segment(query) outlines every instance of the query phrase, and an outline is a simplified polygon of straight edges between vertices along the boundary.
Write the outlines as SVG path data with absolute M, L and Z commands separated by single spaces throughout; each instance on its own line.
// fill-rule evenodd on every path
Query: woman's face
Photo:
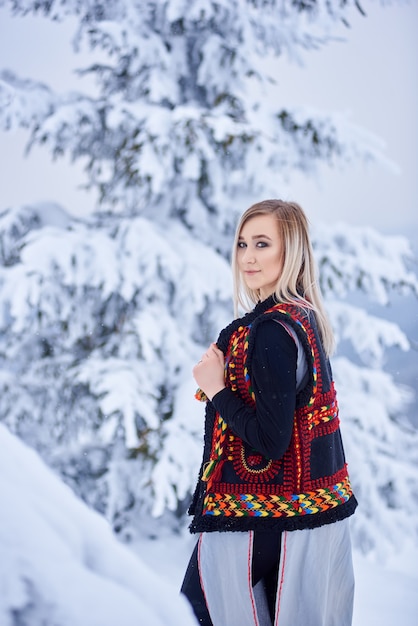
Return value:
M 269 215 L 257 215 L 248 219 L 241 229 L 238 241 L 237 260 L 239 269 L 248 288 L 255 291 L 259 290 L 262 301 L 273 293 L 282 270 L 283 262 L 283 248 L 280 236 L 276 216 Z

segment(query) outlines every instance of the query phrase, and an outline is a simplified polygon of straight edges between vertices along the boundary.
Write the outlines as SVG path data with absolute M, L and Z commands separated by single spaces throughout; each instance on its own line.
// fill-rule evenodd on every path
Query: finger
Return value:
M 211 346 L 212 353 L 215 354 L 218 360 L 223 363 L 224 361 L 224 356 L 223 352 L 219 349 L 215 343 L 214 342 Z

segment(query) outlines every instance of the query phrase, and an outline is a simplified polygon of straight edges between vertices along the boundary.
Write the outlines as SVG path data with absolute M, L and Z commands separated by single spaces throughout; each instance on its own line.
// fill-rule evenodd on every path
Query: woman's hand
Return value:
M 193 375 L 197 383 L 210 401 L 215 394 L 222 390 L 225 386 L 224 375 L 224 356 L 221 350 L 217 347 L 215 343 L 212 343 L 199 362 L 193 369 Z

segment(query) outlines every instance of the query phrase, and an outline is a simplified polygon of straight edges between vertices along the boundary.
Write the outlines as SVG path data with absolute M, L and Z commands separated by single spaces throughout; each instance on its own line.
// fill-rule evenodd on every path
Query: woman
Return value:
M 238 225 L 232 257 L 236 315 L 239 306 L 252 310 L 223 330 L 192 371 L 199 388 L 198 398 L 206 402 L 205 444 L 202 467 L 190 512 L 194 516 L 190 531 L 200 535 L 184 579 L 182 591 L 189 599 L 199 623 L 208 626 L 347 626 L 351 624 L 354 587 L 348 519 L 354 512 L 357 504 L 350 485 L 339 428 L 338 407 L 328 358 L 333 348 L 333 335 L 323 307 L 315 272 L 306 216 L 297 204 L 274 199 L 254 204 L 243 215 Z

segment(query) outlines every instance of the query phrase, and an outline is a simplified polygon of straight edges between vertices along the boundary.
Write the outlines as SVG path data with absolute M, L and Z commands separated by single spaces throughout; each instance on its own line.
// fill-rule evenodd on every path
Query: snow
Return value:
M 151 626 L 192 625 L 189 607 L 179 594 L 176 585 L 162 578 L 131 551 L 116 539 L 104 518 L 87 508 L 45 465 L 35 453 L 0 425 L 0 490 L 2 506 L 2 520 L 0 526 L 0 626 L 11 626 L 18 623 L 27 626 L 116 626 L 136 626 L 140 623 Z
M 166 533 L 159 540 L 141 539 L 131 549 L 121 544 L 113 535 L 106 521 L 74 496 L 70 489 L 61 482 L 34 452 L 0 425 L 0 492 L 3 512 L 0 532 L 0 626 L 11 626 L 18 623 L 24 626 L 136 626 L 143 623 L 148 626 L 195 625 L 188 606 L 178 591 L 195 539 L 186 532 L 171 535 Z M 363 626 L 367 624 L 414 626 L 418 607 L 417 585 L 418 581 L 418 551 L 412 544 L 403 555 L 393 556 L 392 562 L 385 564 L 374 562 L 355 551 L 356 595 L 353 626 Z
M 404 294 L 410 289 L 412 293 L 418 294 L 418 281 L 416 275 L 405 263 L 406 258 L 413 262 L 414 256 L 411 244 L 406 237 L 383 235 L 371 227 L 362 228 L 342 223 L 322 223 L 316 225 L 313 235 L 321 270 L 321 285 L 325 294 L 329 291 L 339 298 L 357 290 L 367 294 L 369 299 L 384 306 L 390 301 L 391 289 L 394 287 Z M 399 280 L 402 274 L 404 279 Z
M 338 341 L 355 337 L 356 341 L 351 345 L 363 362 L 375 367 L 380 367 L 384 363 L 385 352 L 388 347 L 396 346 L 405 351 L 409 351 L 409 341 L 397 324 L 369 314 L 363 309 L 340 302 L 328 302 L 328 308 L 334 331 L 337 335 Z
M 374 563 L 370 562 L 358 553 L 354 552 L 354 564 L 356 580 L 356 591 L 354 611 L 353 626 L 363 626 L 367 624 L 383 626 L 394 626 L 398 624 L 405 626 L 415 626 L 418 612 L 418 596 L 417 592 L 418 584 L 418 552 L 415 546 L 410 553 L 407 560 L 414 560 L 415 566 L 414 571 L 409 571 L 408 562 L 403 563 L 401 570 L 393 569 Z

